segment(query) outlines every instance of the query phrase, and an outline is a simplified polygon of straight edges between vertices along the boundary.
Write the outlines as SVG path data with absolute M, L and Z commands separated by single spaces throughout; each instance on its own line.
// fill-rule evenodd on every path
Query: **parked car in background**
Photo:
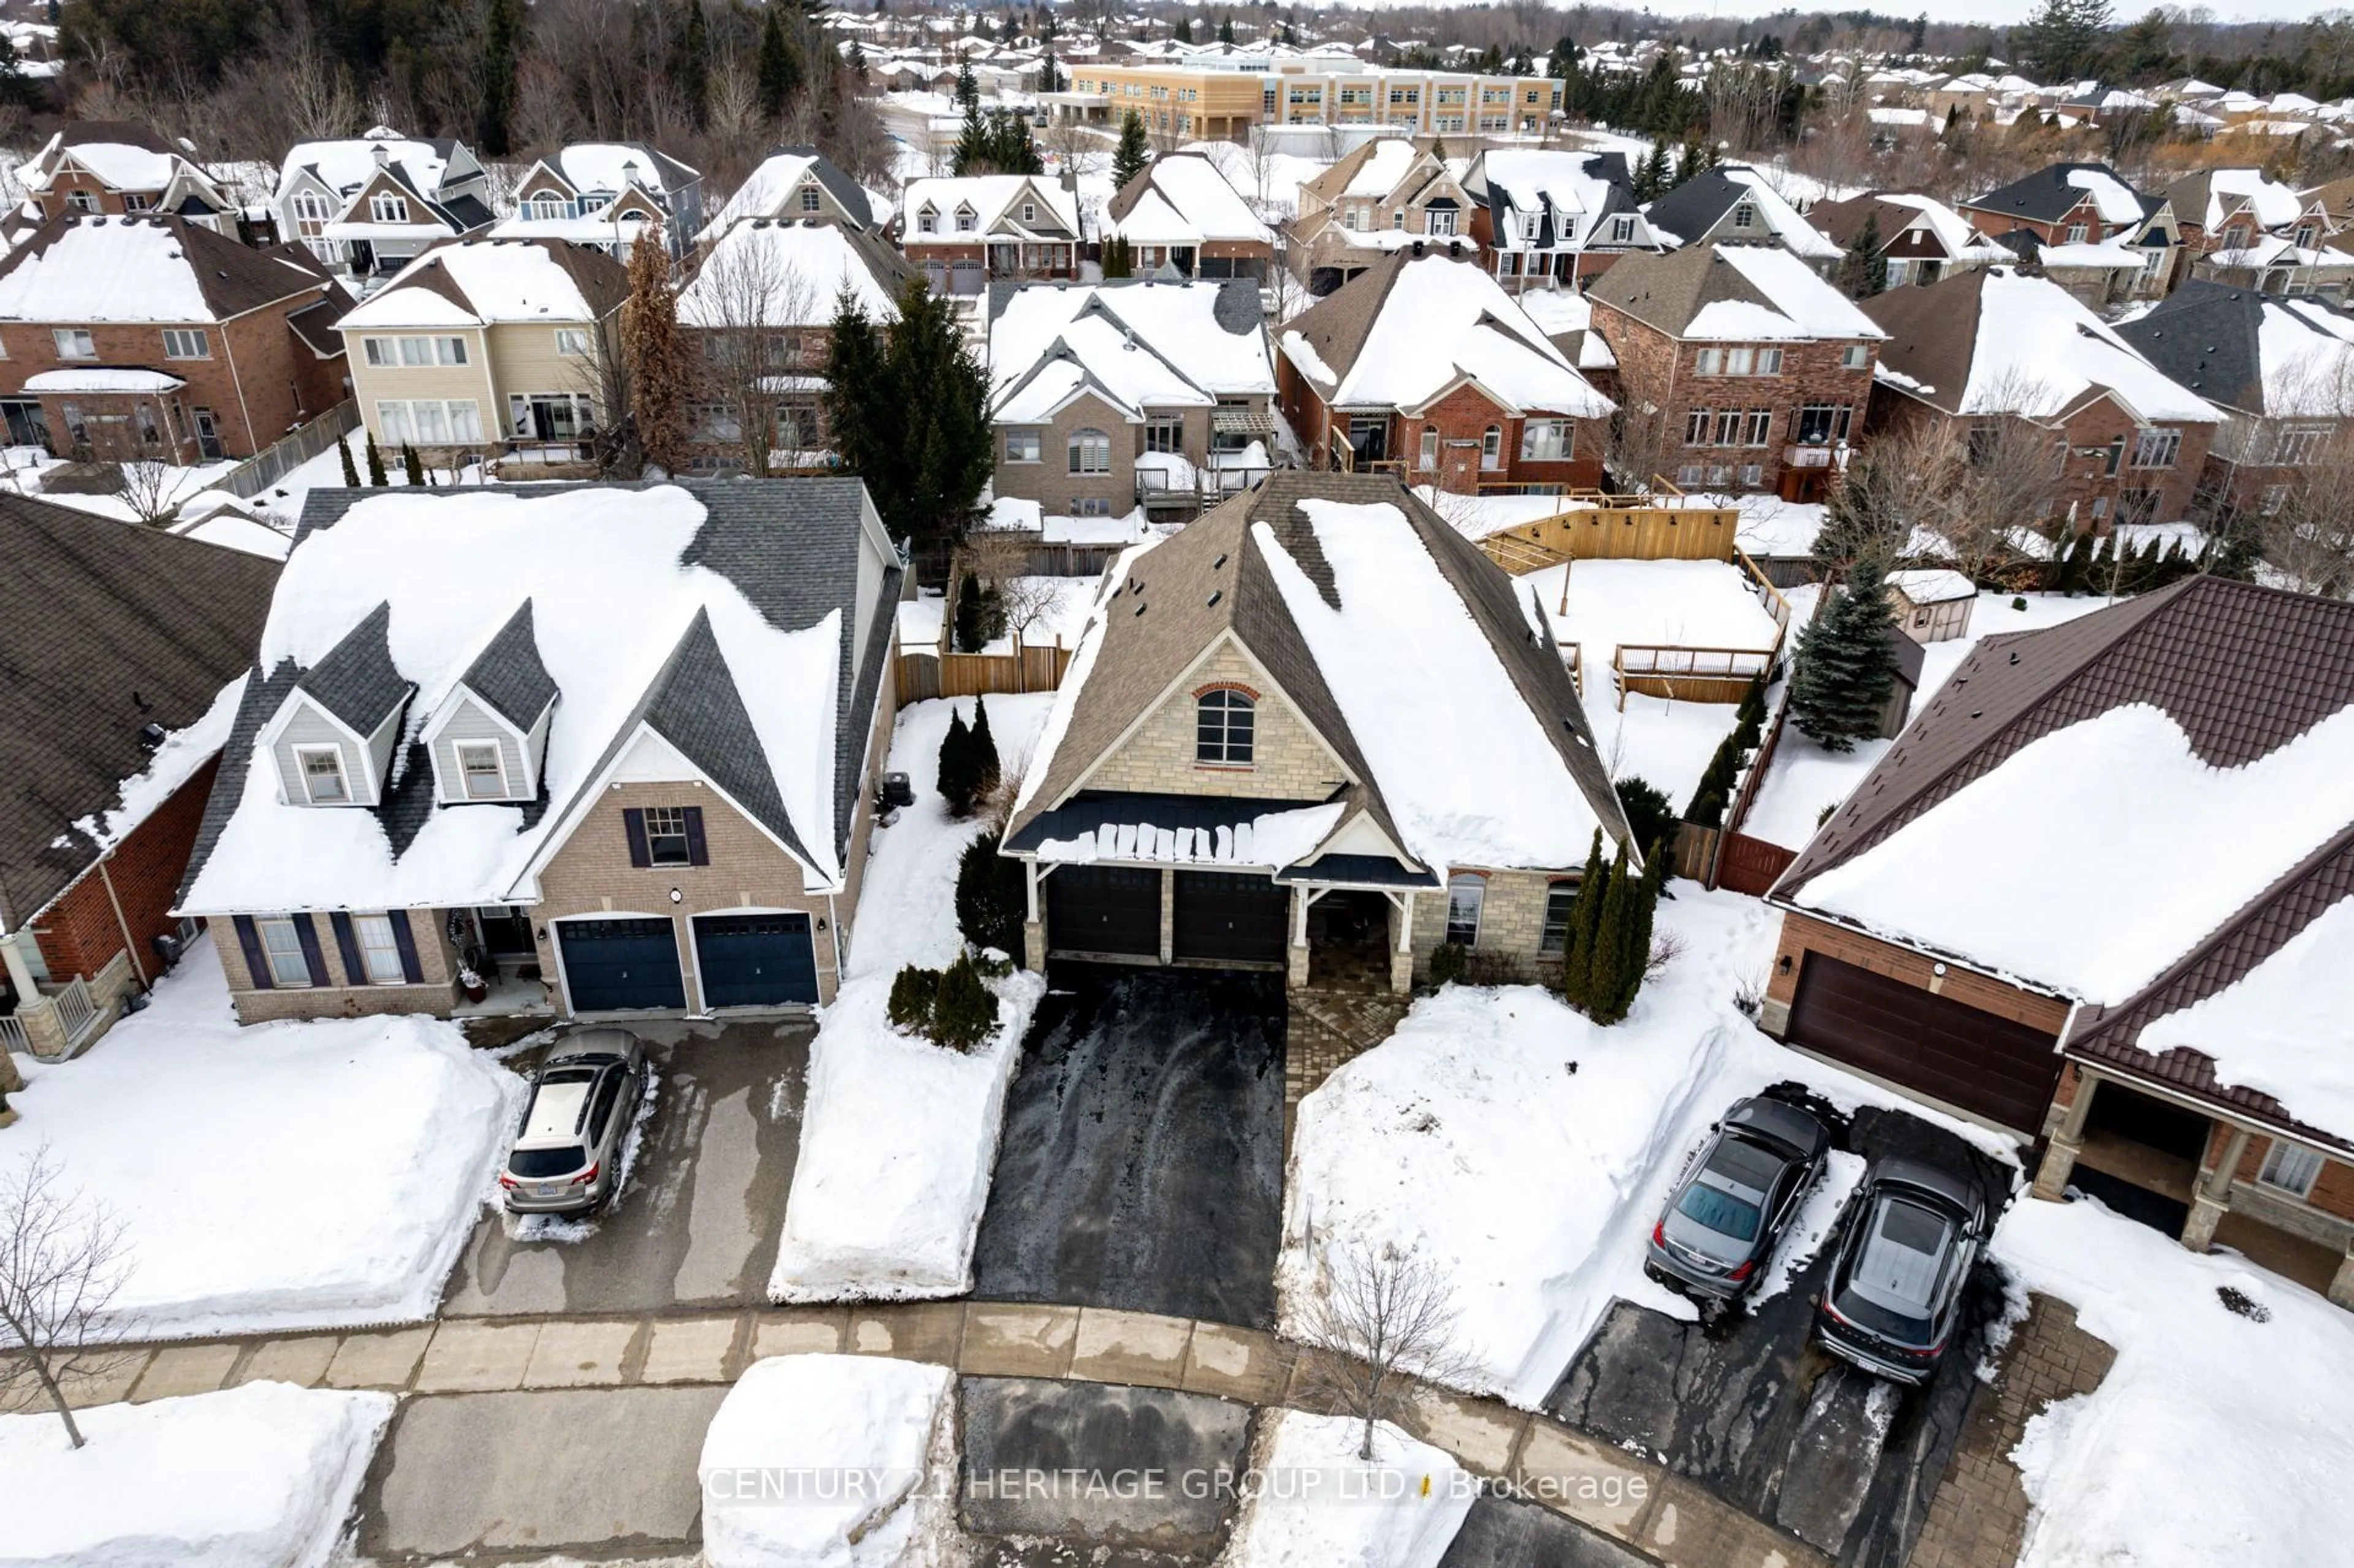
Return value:
M 1714 1127 L 1710 1139 L 1689 1162 L 1652 1233 L 1644 1265 L 1646 1273 L 1663 1285 L 1715 1303 L 1733 1303 L 1748 1291 L 1821 1170 L 1832 1140 L 1822 1122 L 1803 1107 L 1765 1095 L 1737 1102 Z
M 1966 1285 L 1988 1228 L 1988 1202 L 1977 1181 L 1914 1160 L 1891 1157 L 1876 1161 L 1865 1174 L 1817 1309 L 1817 1335 L 1829 1351 L 1876 1375 L 1911 1385 L 1925 1382 L 1941 1361 L 1959 1324 Z
M 623 1029 L 592 1027 L 572 1033 L 550 1051 L 535 1075 L 510 1152 L 499 1178 L 505 1207 L 514 1213 L 582 1213 L 599 1208 L 619 1187 L 622 1151 L 646 1087 L 645 1044 Z

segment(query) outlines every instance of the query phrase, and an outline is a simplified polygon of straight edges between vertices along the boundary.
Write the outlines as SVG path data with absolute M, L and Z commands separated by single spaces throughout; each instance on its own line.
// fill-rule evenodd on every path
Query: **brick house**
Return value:
M 180 217 L 230 238 L 239 238 L 237 203 L 193 157 L 149 127 L 128 122 L 78 121 L 62 127 L 17 173 L 17 178 L 43 220 L 66 216 L 154 214 Z
M 63 457 L 80 453 L 115 461 L 154 454 L 180 463 L 252 456 L 293 428 L 325 412 L 345 396 L 343 344 L 334 327 L 350 299 L 323 269 L 294 248 L 257 250 L 176 217 L 84 217 L 71 214 L 42 223 L 0 262 L 0 408 L 11 444 L 40 445 Z
M 1003 853 L 1023 861 L 1028 895 L 1025 953 L 1033 969 L 1064 961 L 1280 971 L 1290 985 L 1360 984 L 1405 992 L 1442 943 L 1459 944 L 1486 975 L 1530 977 L 1557 959 L 1568 908 L 1592 837 L 1622 842 L 1629 832 L 1558 648 L 1532 624 L 1510 578 L 1469 540 L 1387 475 L 1290 471 L 1123 556 L 1108 576 L 1005 832 Z
M 1470 218 L 1476 204 L 1463 184 L 1469 161 L 1439 157 L 1440 140 L 1387 136 L 1369 141 L 1299 186 L 1288 263 L 1314 296 L 1327 296 L 1389 255 L 1416 247 L 1459 243 L 1465 249 L 1476 249 Z
M 2319 301 L 2285 299 L 2194 278 L 2145 313 L 2117 324 L 2116 334 L 2168 376 L 2214 405 L 2221 416 L 2194 494 L 2193 512 L 2207 517 L 2276 512 L 2312 466 L 2348 435 L 2354 402 L 2354 314 Z
M 2024 419 L 2051 432 L 2061 467 L 2052 506 L 2078 532 L 2105 531 L 2114 524 L 2178 520 L 2190 511 L 2221 416 L 2207 400 L 2161 372 L 2059 285 L 2005 267 L 1957 275 L 1927 288 L 1893 291 L 1863 302 L 1866 312 L 1890 334 L 1872 395 L 1872 425 L 1876 431 L 1922 418 L 1946 421 L 1964 431 L 2006 418 Z
M 2107 164 L 2057 162 L 2001 187 L 1956 204 L 1961 215 L 2091 307 L 2161 296 L 2172 287 L 2181 270 L 2181 235 L 2174 207 L 2164 195 L 2144 196 Z
M 989 298 L 989 361 L 995 441 L 994 495 L 1035 503 L 1049 515 L 1117 517 L 1140 507 L 1182 520 L 1265 477 L 1271 468 L 1275 376 L 1256 282 L 1240 277 L 1218 282 L 1109 281 L 1094 285 L 998 284 Z
M 1694 248 L 1712 246 L 1776 246 L 1799 260 L 1808 270 L 1828 280 L 1836 270 L 1843 254 L 1841 248 L 1802 216 L 1757 171 L 1742 164 L 1725 164 L 1699 173 L 1651 202 L 1644 210 L 1652 230 L 1669 244 Z
M 1414 485 L 1434 484 L 1463 495 L 1501 487 L 1560 490 L 1597 485 L 1614 407 L 1477 260 L 1408 249 L 1393 254 L 1286 325 L 1278 335 L 1278 388 L 1287 421 L 1317 468 L 1382 469 Z
M 1591 285 L 1592 325 L 1615 356 L 1628 420 L 1643 421 L 1630 445 L 1657 453 L 1653 471 L 1688 490 L 1770 490 L 1791 501 L 1821 500 L 1860 430 L 1884 331 L 1799 258 L 1777 246 L 1710 246 L 1625 259 Z M 1620 475 L 1627 483 L 1645 482 L 1650 474 Z
M 279 571 L 267 558 L 37 501 L 0 496 L 0 530 L 10 568 L 0 580 L 0 1047 L 55 1055 L 85 1044 L 111 1019 L 125 994 L 149 985 L 171 960 L 158 938 L 179 936 L 174 896 L 190 854 L 221 745 Z
M 878 324 L 896 320 L 899 294 L 920 276 L 879 234 L 820 218 L 788 218 L 746 217 L 704 246 L 694 275 L 678 295 L 679 323 L 697 346 L 703 375 L 695 397 L 690 438 L 694 471 L 705 473 L 819 467 L 831 457 L 822 403 L 832 321 L 845 293 Z
M 989 282 L 1010 280 L 1076 279 L 1085 235 L 1075 191 L 1044 176 L 994 175 L 915 179 L 902 193 L 897 238 L 908 260 L 923 270 L 936 292 L 979 296 Z
M 2186 1245 L 2221 1243 L 2354 1307 L 2354 1118 L 2347 1114 L 2338 1043 L 2326 1026 L 2354 961 L 2354 810 L 2340 787 L 2354 717 L 2354 606 L 2201 575 L 2054 629 L 1983 640 L 1768 895 L 1785 916 L 1760 1024 L 1789 1044 L 2039 1145 L 2036 1194 L 2057 1198 L 2071 1184 L 2179 1228 Z M 2182 862 L 2180 838 L 2226 818 L 2243 826 L 2236 853 L 2203 868 Z
M 1625 154 L 1556 149 L 1486 149 L 1474 157 L 1461 182 L 1473 202 L 1469 230 L 1503 288 L 1517 293 L 1532 288 L 1577 287 L 1627 253 L 1665 249 L 1636 200 Z
M 1106 207 L 1102 238 L 1125 238 L 1133 249 L 1135 275 L 1143 278 L 1165 265 L 1186 278 L 1267 280 L 1276 264 L 1276 233 L 1253 211 L 1208 156 L 1196 153 L 1172 153 L 1157 157 L 1116 194 Z
M 1868 192 L 1846 200 L 1818 202 L 1807 215 L 1812 225 L 1846 250 L 1852 251 L 1863 243 L 1868 228 L 1877 228 L 1876 253 L 1885 260 L 1888 288 L 1933 283 L 1953 273 L 2015 260 L 2012 252 L 1978 231 L 1968 219 L 1933 197 L 1910 193 Z
M 666 247 L 674 260 L 684 258 L 704 223 L 701 173 L 643 143 L 573 143 L 534 164 L 515 184 L 513 213 L 491 228 L 495 238 L 557 239 L 601 247 L 617 260 L 626 262 L 629 249 L 649 224 L 661 223 Z
M 857 480 L 726 481 L 404 492 L 313 491 L 223 755 L 179 905 L 213 921 L 239 1020 L 389 1012 L 691 1013 L 806 1008 L 833 998 L 864 861 L 874 785 L 895 711 L 889 653 L 903 568 Z M 462 570 L 417 570 L 419 550 L 443 550 Z
M 433 244 L 489 227 L 495 219 L 486 172 L 467 145 L 451 138 L 408 138 L 380 125 L 361 137 L 299 143 L 286 154 L 271 200 L 280 237 L 302 246 L 364 292 L 397 272 Z

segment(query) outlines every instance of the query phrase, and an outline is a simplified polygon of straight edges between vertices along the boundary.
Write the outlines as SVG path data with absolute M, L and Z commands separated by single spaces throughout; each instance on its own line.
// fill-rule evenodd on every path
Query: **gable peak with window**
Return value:
M 446 804 L 484 801 L 524 802 L 538 799 L 552 713 L 560 694 L 540 657 L 535 633 L 533 602 L 526 599 L 483 648 L 429 719 L 420 736 L 435 769 L 438 800 Z
M 375 807 L 382 803 L 405 715 L 416 689 L 395 666 L 389 649 L 390 604 L 385 601 L 362 619 L 324 656 L 300 675 L 261 738 L 279 766 L 282 799 L 290 804 L 323 807 Z

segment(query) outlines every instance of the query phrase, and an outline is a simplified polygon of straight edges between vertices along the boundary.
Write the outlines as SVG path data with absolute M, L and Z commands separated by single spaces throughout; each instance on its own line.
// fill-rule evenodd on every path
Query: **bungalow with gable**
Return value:
M 649 224 L 659 223 L 672 258 L 683 258 L 703 223 L 701 173 L 644 143 L 573 143 L 534 164 L 516 184 L 514 212 L 493 228 L 493 238 L 559 239 L 601 247 L 617 260 L 626 261 L 629 250 Z
M 1949 206 L 1924 195 L 1897 192 L 1868 192 L 1847 200 L 1818 202 L 1808 212 L 1809 222 L 1850 252 L 1863 245 L 1869 231 L 1878 234 L 1875 253 L 1885 260 L 1887 288 L 1934 283 L 1953 273 L 2014 261 L 2013 252 L 1985 236 Z
M 1578 876 L 1596 833 L 1616 845 L 1630 832 L 1558 648 L 1511 578 L 1448 523 L 1386 475 L 1283 471 L 1174 533 L 1129 549 L 1108 573 L 1004 832 L 1003 853 L 1023 861 L 1027 894 L 1026 955 L 1034 969 L 1066 961 L 1267 970 L 1294 986 L 1366 983 L 1404 993 L 1443 942 L 1463 947 L 1479 973 L 1531 978 L 1558 959 Z
M 1490 270 L 1506 290 L 1518 293 L 1532 288 L 1578 287 L 1627 253 L 1665 249 L 1636 200 L 1625 154 L 1558 149 L 1485 149 L 1473 159 L 1461 183 L 1473 201 L 1469 233 L 1488 255 Z
M 1994 190 L 1957 203 L 1959 213 L 2024 261 L 2032 263 L 2083 302 L 2095 308 L 2126 300 L 2160 298 L 2178 279 L 2182 245 L 2175 207 L 2164 195 L 2144 196 L 2106 164 L 2055 163 Z
M 1165 265 L 1185 278 L 1267 280 L 1275 263 L 1276 234 L 1250 207 L 1207 154 L 1172 152 L 1155 158 L 1114 196 L 1106 207 L 1102 239 L 1125 239 L 1132 249 L 1135 275 L 1147 277 Z
M 299 143 L 287 154 L 271 199 L 281 237 L 305 246 L 322 261 L 339 269 L 364 291 L 398 271 L 432 244 L 488 227 L 495 220 L 486 173 L 469 147 L 452 138 L 412 139 L 380 125 L 359 138 Z
M 888 207 L 812 147 L 779 147 L 753 170 L 695 238 L 697 244 L 711 244 L 748 217 L 825 222 L 860 230 L 880 228 L 888 218 Z
M 129 215 L 151 213 L 176 217 L 231 238 L 239 238 L 237 203 L 186 148 L 172 143 L 150 127 L 129 122 L 76 121 L 62 127 L 16 173 L 16 179 L 44 220 L 66 215 Z
M 1410 249 L 1396 252 L 1286 325 L 1278 334 L 1278 382 L 1285 418 L 1317 468 L 1393 471 L 1412 485 L 1432 484 L 1463 495 L 1506 484 L 1553 490 L 1599 484 L 1614 404 L 1587 380 L 1550 336 L 1479 262 Z
M 1042 175 L 993 175 L 917 179 L 903 190 L 898 239 L 908 259 L 923 270 L 935 291 L 964 297 L 980 296 L 988 281 L 1036 279 L 1076 279 L 1079 274 L 1079 251 L 1085 238 L 1076 193 Z
M 313 490 L 282 575 L 207 805 L 179 909 L 214 921 L 239 1020 L 396 1012 L 692 1013 L 814 1006 L 834 996 L 864 865 L 875 782 L 894 714 L 889 652 L 903 568 L 862 483 L 852 478 L 418 491 Z
M 1389 255 L 1416 247 L 1458 243 L 1466 249 L 1477 249 L 1470 218 L 1476 204 L 1463 184 L 1469 160 L 1441 157 L 1438 140 L 1384 136 L 1366 143 L 1299 186 L 1288 262 L 1314 296 L 1327 296 Z
M 1725 164 L 1701 172 L 1649 203 L 1644 211 L 1653 232 L 1667 245 L 1697 248 L 1711 246 L 1777 246 L 1800 260 L 1814 273 L 1827 279 L 1835 271 L 1844 253 L 1840 245 L 1806 219 L 1758 171 L 1742 164 Z
M 2354 752 L 2354 605 L 2201 574 L 2052 629 L 1983 639 L 1768 895 L 1784 920 L 1759 1022 L 1787 1043 L 2037 1145 L 2035 1194 L 2052 1200 L 2076 1187 L 2203 1250 L 2219 1243 L 2354 1308 L 2354 1101 L 2345 1087 L 2344 1022 L 2354 1001 L 2354 802 L 2344 787 Z M 2211 843 L 2227 823 L 2231 853 L 2183 854 L 2183 845 Z

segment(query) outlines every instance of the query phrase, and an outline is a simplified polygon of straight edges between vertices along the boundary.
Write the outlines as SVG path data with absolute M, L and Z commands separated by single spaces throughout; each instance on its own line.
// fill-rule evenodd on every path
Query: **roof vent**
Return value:
M 1230 557 L 1226 553 L 1222 552 L 1214 559 L 1213 563 L 1213 570 L 1221 569 Z
M 1145 613 L 1148 607 L 1146 603 L 1140 601 L 1132 612 L 1134 616 L 1139 617 Z
M 1205 601 L 1205 607 L 1214 607 L 1223 599 L 1223 590 L 1213 590 Z
M 150 721 L 142 726 L 138 732 L 138 740 L 143 748 L 151 751 L 160 748 L 168 737 L 168 733 L 160 723 Z

